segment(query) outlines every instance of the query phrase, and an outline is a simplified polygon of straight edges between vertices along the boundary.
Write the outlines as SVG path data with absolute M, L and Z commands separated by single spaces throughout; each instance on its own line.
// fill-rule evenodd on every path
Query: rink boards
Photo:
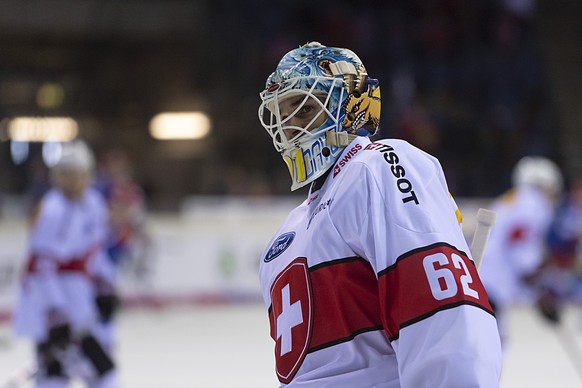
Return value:
M 261 300 L 257 274 L 259 262 L 264 248 L 290 210 L 300 202 L 302 198 L 292 197 L 279 199 L 267 198 L 260 199 L 223 197 L 195 197 L 184 202 L 181 212 L 172 214 L 149 214 L 144 237 L 137 239 L 131 251 L 133 255 L 124 258 L 120 264 L 120 274 L 119 289 L 126 306 L 185 304 L 207 304 L 255 301 Z M 0 219 L 0 319 L 6 319 L 14 302 L 26 254 L 26 242 L 27 226 L 24 218 L 14 214 Z M 477 209 L 488 201 L 476 199 L 458 201 L 463 215 L 463 227 L 468 240 L 472 234 Z

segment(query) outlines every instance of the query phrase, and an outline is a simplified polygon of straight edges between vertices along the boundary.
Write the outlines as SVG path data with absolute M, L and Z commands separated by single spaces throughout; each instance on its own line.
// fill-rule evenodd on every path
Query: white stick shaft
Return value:
M 496 213 L 490 210 L 479 208 L 477 215 L 477 223 L 474 234 L 470 249 L 476 268 L 479 269 L 483 258 L 486 246 L 490 233 L 491 229 L 495 222 L 496 218 Z
M 0 383 L 0 388 L 19 388 L 24 386 L 37 375 L 38 371 L 35 363 L 31 363 L 25 366 L 21 370 L 17 371 L 5 381 Z

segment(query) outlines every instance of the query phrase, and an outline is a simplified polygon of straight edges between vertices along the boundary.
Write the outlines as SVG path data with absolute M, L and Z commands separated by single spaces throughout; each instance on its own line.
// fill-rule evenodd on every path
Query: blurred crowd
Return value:
M 268 6 L 264 1 L 254 0 L 254 6 L 231 4 L 226 9 L 220 34 L 228 44 L 225 52 L 236 56 L 228 61 L 241 62 L 240 89 L 253 90 L 262 84 L 278 59 L 290 49 L 311 40 L 318 40 L 325 45 L 356 48 L 370 75 L 380 79 L 383 103 L 380 136 L 403 138 L 437 156 L 442 163 L 453 193 L 457 196 L 494 196 L 509 187 L 511 167 L 524 155 L 532 153 L 556 157 L 557 122 L 553 112 L 544 60 L 535 26 L 535 0 L 413 1 L 310 2 L 286 1 L 281 8 Z M 265 160 L 253 154 L 240 154 L 233 145 L 231 155 L 252 165 Z M 241 110 L 255 112 L 256 98 L 250 97 L 241 105 Z M 287 182 L 273 181 L 272 176 L 277 176 L 275 164 L 270 180 L 280 185 L 273 189 L 287 192 Z M 248 172 L 244 177 L 261 187 L 261 181 Z M 240 30 L 252 35 L 244 41 L 235 38 Z
M 208 16 L 200 26 L 201 36 L 187 44 L 196 63 L 184 62 L 174 70 L 185 90 L 193 89 L 203 99 L 213 120 L 213 138 L 196 147 L 204 150 L 203 156 L 168 158 L 171 148 L 147 138 L 147 119 L 133 117 L 118 124 L 106 117 L 103 126 L 114 128 L 116 137 L 105 135 L 93 146 L 98 151 L 116 142 L 127 148 L 136 161 L 136 177 L 145 189 L 151 206 L 155 209 L 175 208 L 183 197 L 191 195 L 259 195 L 288 194 L 290 182 L 281 160 L 257 121 L 258 95 L 279 58 L 291 49 L 314 39 L 328 46 L 349 47 L 357 51 L 371 76 L 380 80 L 383 101 L 379 136 L 406 139 L 440 159 L 452 192 L 457 197 L 489 197 L 497 195 L 510 187 L 510 169 L 523 155 L 536 154 L 551 157 L 561 164 L 558 142 L 560 130 L 538 29 L 537 0 L 414 0 L 405 2 L 392 0 L 325 1 L 286 0 L 274 3 L 264 0 L 227 1 L 215 0 L 200 3 L 201 11 Z M 8 153 L 1 152 L 0 165 L 10 167 L 0 172 L 0 188 L 7 188 L 9 194 L 30 193 L 36 169 L 32 160 L 20 165 L 13 164 Z M 141 140 L 135 135 L 121 134 L 131 128 L 115 128 L 129 122 L 140 129 Z M 148 107 L 147 98 L 143 101 L 135 100 L 125 112 L 141 111 L 135 106 L 143 103 L 142 112 Z M 165 173 L 169 167 L 176 173 L 170 175 Z M 171 69 L 174 63 L 169 62 L 163 66 Z M 40 151 L 32 147 L 31 155 Z M 184 36 L 184 43 L 193 38 Z

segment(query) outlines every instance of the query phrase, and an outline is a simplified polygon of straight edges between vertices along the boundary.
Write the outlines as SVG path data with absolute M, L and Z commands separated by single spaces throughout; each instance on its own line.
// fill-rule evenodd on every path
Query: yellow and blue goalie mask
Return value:
M 262 102 L 259 108 L 259 119 L 272 138 L 275 149 L 280 152 L 289 169 L 292 180 L 291 190 L 295 190 L 313 181 L 324 174 L 334 164 L 344 148 L 357 136 L 370 136 L 376 133 L 379 123 L 381 102 L 379 85 L 377 80 L 369 78 L 361 61 L 352 51 L 342 48 L 326 47 L 316 42 L 312 42 L 288 53 L 281 59 L 275 71 L 267 80 L 265 89 L 260 94 Z

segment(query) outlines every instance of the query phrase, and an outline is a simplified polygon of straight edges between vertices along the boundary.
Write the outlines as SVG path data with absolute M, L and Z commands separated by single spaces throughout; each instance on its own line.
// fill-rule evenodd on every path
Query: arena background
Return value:
M 356 50 L 371 75 L 381 80 L 383 102 L 380 137 L 402 137 L 438 157 L 465 218 L 464 231 L 470 240 L 477 209 L 510 187 L 511 168 L 520 157 L 531 153 L 555 159 L 569 179 L 582 175 L 582 22 L 582 2 L 574 0 L 443 0 L 386 1 L 218 0 L 0 0 L 0 325 L 2 329 L 0 383 L 9 370 L 17 370 L 29 360 L 19 341 L 11 337 L 8 323 L 24 255 L 28 214 L 46 179 L 46 167 L 42 162 L 42 142 L 29 142 L 27 158 L 17 159 L 7 129 L 12 118 L 66 116 L 77 120 L 80 138 L 92 145 L 99 159 L 112 150 L 123 150 L 131 162 L 133 178 L 145 191 L 147 208 L 146 237 L 135 246 L 142 265 L 124 267 L 121 286 L 125 304 L 120 343 L 127 339 L 123 354 L 127 368 L 124 377 L 128 387 L 144 387 L 150 360 L 139 363 L 143 351 L 129 326 L 144 324 L 157 339 L 172 338 L 173 325 L 181 321 L 216 338 L 219 344 L 224 333 L 195 323 L 234 319 L 248 322 L 247 333 L 270 353 L 266 316 L 263 324 L 256 272 L 262 248 L 286 212 L 300 201 L 306 190 L 290 193 L 287 169 L 257 120 L 258 94 L 282 54 L 310 40 Z M 564 335 L 542 325 L 530 310 L 516 309 L 515 328 L 530 327 L 517 336 L 515 353 L 509 353 L 505 387 L 576 386 L 582 362 L 576 348 L 564 347 Z M 270 354 L 245 361 L 262 365 L 258 370 L 212 352 L 212 367 L 188 369 L 188 351 L 178 345 L 170 351 L 180 359 L 158 374 L 167 379 L 182 375 L 171 387 L 220 386 L 231 384 L 219 372 L 221 363 L 255 373 L 242 376 L 243 386 L 261 386 L 260 380 L 272 385 Z M 211 134 L 198 140 L 154 140 L 148 126 L 156 114 L 169 111 L 203 111 L 211 119 Z M 575 309 L 568 320 L 570 345 L 580 340 L 580 321 Z M 198 363 L 212 347 L 204 342 L 184 343 Z M 177 318 L 162 318 L 175 307 L 192 309 Z M 551 360 L 551 369 L 535 366 L 540 359 Z M 161 317 L 159 328 L 144 323 Z M 243 341 L 234 347 L 253 346 Z

